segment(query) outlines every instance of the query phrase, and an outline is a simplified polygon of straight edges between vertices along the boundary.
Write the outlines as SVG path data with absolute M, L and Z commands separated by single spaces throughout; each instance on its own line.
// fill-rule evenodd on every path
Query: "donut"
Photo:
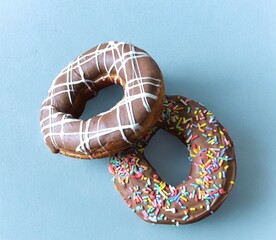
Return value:
M 226 130 L 218 121 L 212 112 L 205 108 L 202 104 L 187 98 L 179 96 L 168 96 L 164 98 L 163 109 L 160 118 L 156 124 L 145 137 L 128 149 L 111 157 L 109 163 L 109 170 L 116 188 L 120 193 L 127 205 L 141 218 L 147 222 L 159 224 L 171 224 L 175 225 L 192 223 L 200 220 L 214 213 L 221 205 L 227 197 L 233 187 L 236 173 L 236 163 L 233 143 Z M 159 129 L 163 129 L 175 136 L 187 147 L 191 164 L 190 172 L 188 178 L 177 186 L 172 186 L 163 181 L 154 168 L 148 161 L 144 154 L 144 150 L 151 138 Z
M 48 92 L 48 96 L 42 103 L 40 114 L 40 121 L 41 131 L 44 136 L 44 140 L 53 153 L 60 153 L 67 156 L 84 159 L 101 158 L 109 156 L 125 149 L 143 137 L 154 125 L 158 119 L 161 112 L 164 93 L 164 83 L 162 74 L 157 64 L 151 56 L 143 50 L 129 43 L 109 41 L 111 42 L 101 44 L 89 50 L 72 61 L 66 66 L 54 80 Z M 112 84 L 117 84 L 122 86 L 124 90 L 124 96 L 116 105 L 109 110 L 99 114 L 85 121 L 80 118 L 85 106 L 86 102 L 96 96 L 98 91 Z

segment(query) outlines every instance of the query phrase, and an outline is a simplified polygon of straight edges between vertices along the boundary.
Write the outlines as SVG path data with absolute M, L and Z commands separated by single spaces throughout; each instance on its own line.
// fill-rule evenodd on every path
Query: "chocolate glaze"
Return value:
M 110 42 L 96 46 L 69 63 L 67 67 L 59 74 L 53 82 L 48 93 L 48 97 L 43 101 L 40 114 L 41 130 L 44 135 L 44 140 L 47 144 L 53 153 L 61 153 L 68 156 L 79 158 L 99 158 L 108 156 L 118 152 L 128 147 L 145 135 L 156 122 L 161 111 L 162 100 L 164 95 L 164 86 L 162 74 L 157 64 L 144 50 L 140 49 L 129 43 L 119 42 Z M 112 84 L 118 84 L 123 86 L 124 90 L 124 95 L 121 101 L 108 111 L 97 115 L 86 121 L 79 119 L 88 100 L 96 96 L 97 92 Z
M 227 197 L 233 186 L 236 173 L 236 163 L 233 143 L 226 130 L 217 120 L 214 115 L 201 104 L 187 98 L 178 96 L 171 96 L 164 99 L 163 110 L 160 118 L 155 127 L 151 130 L 149 134 L 131 148 L 117 154 L 110 158 L 109 169 L 112 175 L 116 187 L 129 207 L 140 217 L 147 222 L 165 224 L 189 224 L 200 220 L 208 216 L 218 209 Z M 190 154 L 191 168 L 188 179 L 176 186 L 171 186 L 165 183 L 159 176 L 154 168 L 147 160 L 144 154 L 144 150 L 151 138 L 159 129 L 164 129 L 179 138 L 186 146 Z

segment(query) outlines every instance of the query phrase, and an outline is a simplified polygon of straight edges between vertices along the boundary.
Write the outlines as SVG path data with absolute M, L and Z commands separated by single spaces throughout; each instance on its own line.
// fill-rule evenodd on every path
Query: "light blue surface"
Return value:
M 250 239 L 275 239 L 276 229 L 275 179 L 276 117 L 276 1 L 105 1 L 23 1 L 1 1 L 0 5 L 0 64 L 1 68 L 0 105 L 0 140 L 0 240 L 111 239 Z M 167 94 L 180 94 L 200 101 L 213 111 L 228 130 L 235 144 L 238 164 L 238 173 L 235 187 L 228 199 L 214 215 L 196 224 L 177 227 L 147 224 L 129 210 L 113 187 L 107 167 L 107 159 L 94 161 L 82 161 L 51 154 L 43 142 L 39 124 L 39 108 L 53 79 L 70 60 L 97 44 L 109 40 L 129 41 L 146 50 L 155 58 L 164 73 Z M 169 183 L 178 183 L 183 177 L 178 169 L 189 168 L 184 159 L 183 146 L 174 138 L 161 132 L 154 139 L 147 150 L 150 160 Z M 84 115 L 88 117 L 110 107 L 121 97 L 122 91 L 114 86 L 103 91 L 98 98 L 89 103 Z M 176 174 L 169 173 L 165 169 L 176 170 Z

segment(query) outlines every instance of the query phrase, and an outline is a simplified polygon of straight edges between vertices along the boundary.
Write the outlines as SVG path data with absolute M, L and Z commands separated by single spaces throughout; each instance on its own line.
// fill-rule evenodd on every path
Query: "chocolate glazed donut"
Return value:
M 200 220 L 208 216 L 218 209 L 230 192 L 234 183 L 236 172 L 236 163 L 233 143 L 230 138 L 226 130 L 217 120 L 214 115 L 201 104 L 192 100 L 178 96 L 166 97 L 164 101 L 162 114 L 157 124 L 149 133 L 149 134 L 131 148 L 115 155 L 110 158 L 109 170 L 113 176 L 113 180 L 116 187 L 129 207 L 140 217 L 147 222 L 165 224 L 175 224 L 175 225 L 192 223 Z M 177 137 L 187 146 L 191 163 L 191 168 L 188 179 L 176 186 L 172 186 L 166 183 L 159 177 L 157 172 L 149 163 L 144 155 L 144 149 L 152 137 L 159 129 L 164 129 Z
M 68 64 L 54 80 L 48 93 L 48 97 L 43 101 L 40 116 L 41 131 L 44 135 L 44 140 L 47 144 L 53 153 L 60 153 L 71 157 L 87 159 L 90 158 L 102 158 L 116 153 L 128 147 L 146 134 L 156 122 L 161 112 L 162 101 L 164 94 L 164 86 L 162 74 L 157 64 L 144 50 L 140 49 L 129 43 L 119 42 L 108 42 L 95 47 L 78 57 L 73 61 Z M 109 110 L 89 119 L 86 121 L 79 119 L 88 100 L 96 96 L 97 92 L 112 84 L 118 84 L 124 87 L 124 96 L 116 105 Z

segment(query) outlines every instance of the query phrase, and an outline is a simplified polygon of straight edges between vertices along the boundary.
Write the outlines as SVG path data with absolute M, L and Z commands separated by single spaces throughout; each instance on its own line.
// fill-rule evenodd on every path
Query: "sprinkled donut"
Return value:
M 218 209 L 226 198 L 233 187 L 236 173 L 236 162 L 233 144 L 226 130 L 216 119 L 214 115 L 201 104 L 190 99 L 178 96 L 164 97 L 163 109 L 161 116 L 154 128 L 152 128 L 149 134 L 131 148 L 115 155 L 110 158 L 109 166 L 109 170 L 113 176 L 113 180 L 117 189 L 120 193 L 127 204 L 137 215 L 147 222 L 163 224 L 172 224 L 176 225 L 192 223 L 200 220 L 208 216 Z M 156 171 L 147 160 L 144 155 L 144 149 L 158 129 L 163 129 L 178 137 L 187 147 L 189 152 L 189 159 L 191 162 L 191 169 L 187 180 L 176 186 L 169 185 L 161 179 Z
M 91 49 L 68 64 L 54 80 L 48 93 L 48 97 L 43 101 L 40 114 L 40 119 L 41 131 L 44 135 L 44 140 L 53 153 L 60 153 L 72 157 L 85 159 L 106 157 L 125 149 L 145 135 L 151 129 L 158 119 L 161 111 L 164 94 L 164 84 L 162 74 L 157 64 L 144 50 L 140 49 L 129 43 L 117 42 L 111 42 L 101 44 Z M 79 119 L 88 100 L 96 96 L 97 92 L 112 84 L 118 84 L 124 87 L 124 96 L 116 105 L 109 110 L 93 117 L 86 121 Z

